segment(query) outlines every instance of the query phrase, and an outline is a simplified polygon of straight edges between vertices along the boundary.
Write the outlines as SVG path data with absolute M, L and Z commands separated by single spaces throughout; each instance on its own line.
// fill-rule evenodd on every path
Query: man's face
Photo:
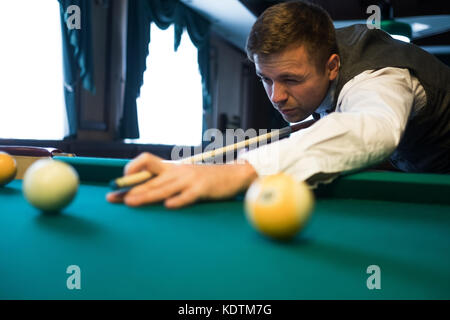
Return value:
M 323 70 L 317 70 L 315 64 L 309 57 L 303 46 L 287 48 L 280 53 L 262 57 L 254 54 L 254 59 L 257 75 L 261 78 L 266 92 L 273 105 L 282 115 L 285 120 L 289 122 L 298 122 L 303 120 L 310 116 L 325 98 L 331 80 L 329 72 L 325 72 L 325 65 Z

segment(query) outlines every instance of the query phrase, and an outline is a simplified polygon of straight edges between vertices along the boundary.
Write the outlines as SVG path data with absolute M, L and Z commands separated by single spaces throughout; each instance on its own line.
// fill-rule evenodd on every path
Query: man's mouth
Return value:
M 279 109 L 280 112 L 285 115 L 293 115 L 291 114 L 295 113 L 295 109 L 293 108 L 291 109 Z

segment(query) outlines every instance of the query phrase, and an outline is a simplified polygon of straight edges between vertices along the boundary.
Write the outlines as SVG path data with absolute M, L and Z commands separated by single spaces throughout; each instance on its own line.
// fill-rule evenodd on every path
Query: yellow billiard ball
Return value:
M 61 161 L 49 159 L 42 159 L 35 162 L 29 167 L 25 173 L 22 187 L 24 196 L 31 205 L 45 212 L 56 212 L 61 210 L 69 204 L 75 196 L 78 189 L 79 179 L 77 172 L 73 167 L 66 163 Z
M 17 167 L 15 159 L 12 156 L 5 152 L 0 152 L 0 186 L 6 185 L 7 184 L 15 178 L 17 171 Z
M 311 215 L 314 204 L 314 195 L 306 183 L 296 181 L 289 175 L 282 173 L 278 174 L 262 177 L 252 183 L 245 196 L 245 210 L 247 219 L 254 228 L 263 234 L 272 238 L 281 239 L 289 239 L 298 233 L 305 225 Z

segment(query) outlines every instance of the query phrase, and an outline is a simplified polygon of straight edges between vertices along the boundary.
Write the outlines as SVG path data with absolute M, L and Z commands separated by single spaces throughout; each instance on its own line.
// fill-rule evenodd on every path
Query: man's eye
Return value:
M 259 80 L 264 83 L 270 83 L 270 79 L 269 78 L 261 77 L 260 76 Z

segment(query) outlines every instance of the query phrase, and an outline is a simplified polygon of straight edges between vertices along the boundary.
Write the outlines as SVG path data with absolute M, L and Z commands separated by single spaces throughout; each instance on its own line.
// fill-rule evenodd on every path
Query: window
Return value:
M 0 138 L 33 139 L 63 139 L 67 122 L 64 104 L 61 29 L 59 9 L 59 3 L 55 1 L 44 1 L 27 0 L 23 1 L 0 1 L 0 40 L 1 44 L 0 59 Z
M 149 46 L 149 54 L 147 60 L 147 68 L 144 74 L 144 82 L 140 92 L 140 96 L 137 100 L 138 118 L 140 134 L 140 139 L 128 140 L 137 143 L 144 143 L 174 145 L 189 145 L 196 146 L 201 144 L 202 138 L 202 126 L 203 116 L 201 76 L 198 69 L 197 56 L 197 49 L 192 43 L 186 31 L 183 33 L 181 43 L 178 50 L 174 53 L 174 27 L 172 26 L 165 30 L 160 29 L 152 23 L 151 28 L 151 40 Z

